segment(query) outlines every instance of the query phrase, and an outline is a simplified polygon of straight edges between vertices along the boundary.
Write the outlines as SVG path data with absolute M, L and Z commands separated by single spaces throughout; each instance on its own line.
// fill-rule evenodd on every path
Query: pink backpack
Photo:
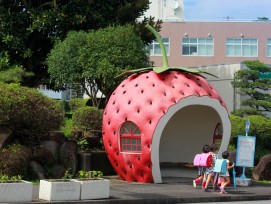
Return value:
M 193 161 L 194 166 L 207 167 L 211 167 L 212 165 L 212 156 L 211 154 L 201 153 L 202 154 L 197 154 L 194 158 L 194 163 Z

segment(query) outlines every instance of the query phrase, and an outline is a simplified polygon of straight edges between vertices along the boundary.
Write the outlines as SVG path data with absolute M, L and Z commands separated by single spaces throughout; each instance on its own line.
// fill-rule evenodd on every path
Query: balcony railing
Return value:
M 58 91 L 54 91 L 50 89 L 43 89 L 37 88 L 38 91 L 47 96 L 54 99 L 63 100 L 70 100 L 70 90 Z

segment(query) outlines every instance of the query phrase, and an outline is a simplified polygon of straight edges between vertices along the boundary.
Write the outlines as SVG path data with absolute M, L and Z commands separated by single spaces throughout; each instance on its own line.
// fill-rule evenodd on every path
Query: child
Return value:
M 193 180 L 193 185 L 196 189 L 197 184 L 199 184 L 201 180 L 202 179 L 203 179 L 202 186 L 203 189 L 205 187 L 206 179 L 206 168 L 208 167 L 198 167 L 198 176 L 197 178 Z M 209 145 L 204 145 L 202 149 L 202 153 L 208 154 L 210 152 L 210 148 Z
M 216 174 L 214 171 L 215 162 L 217 158 L 217 154 L 215 153 L 217 149 L 216 144 L 212 144 L 210 147 L 210 153 L 212 156 L 212 165 L 211 167 L 207 167 L 206 172 L 207 178 L 206 183 L 203 189 L 206 192 L 210 191 L 208 189 L 208 187 L 210 180 L 213 184 L 213 188 L 215 191 L 216 185 L 216 179 L 214 178 L 218 177 L 214 174 Z
M 227 192 L 226 193 L 225 188 L 230 182 L 230 177 L 228 169 L 230 169 L 234 167 L 234 164 L 230 165 L 230 163 L 228 159 L 229 155 L 228 151 L 224 151 L 222 154 L 222 158 L 226 160 L 227 168 L 227 170 L 225 174 L 219 174 L 219 176 L 221 179 L 222 180 L 220 188 L 220 193 L 222 194 L 226 194 Z

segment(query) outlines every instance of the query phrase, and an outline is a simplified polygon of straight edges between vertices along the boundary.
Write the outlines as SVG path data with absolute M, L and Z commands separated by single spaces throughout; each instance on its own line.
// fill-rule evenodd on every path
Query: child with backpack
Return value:
M 207 167 L 202 166 L 198 166 L 198 176 L 197 178 L 193 180 L 193 185 L 196 189 L 197 184 L 199 184 L 203 178 L 202 184 L 202 188 L 206 187 L 205 186 L 206 180 L 206 171 Z M 202 149 L 202 154 L 209 154 L 210 150 L 210 146 L 208 145 L 204 145 Z
M 210 147 L 210 153 L 208 153 L 212 155 L 212 165 L 211 167 L 207 167 L 206 171 L 207 179 L 204 187 L 203 188 L 204 192 L 208 192 L 209 190 L 208 191 L 208 187 L 210 180 L 213 184 L 213 189 L 216 190 L 216 186 L 218 177 L 218 173 L 214 172 L 215 163 L 217 158 L 216 150 L 217 150 L 216 144 L 212 144 Z
M 224 173 L 220 173 L 219 176 L 222 181 L 221 180 L 220 193 L 222 194 L 226 194 L 227 192 L 226 193 L 225 188 L 229 183 L 230 185 L 230 175 L 228 169 L 230 169 L 234 167 L 234 164 L 230 165 L 230 161 L 228 160 L 229 154 L 229 152 L 228 151 L 224 151 L 222 154 L 222 158 L 226 160 L 226 172 Z

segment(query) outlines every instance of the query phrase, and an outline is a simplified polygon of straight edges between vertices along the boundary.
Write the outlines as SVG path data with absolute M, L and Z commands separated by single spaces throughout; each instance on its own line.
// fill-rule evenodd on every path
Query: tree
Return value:
M 265 17 L 257 17 L 257 21 L 269 21 L 269 18 Z
M 136 21 L 149 8 L 150 0 L 87 0 L 41 0 L 37 1 L 31 0 L 0 0 L 0 55 L 7 57 L 11 65 L 18 65 L 35 74 L 35 77 L 29 78 L 24 78 L 24 85 L 33 86 L 40 83 L 49 83 L 49 77 L 47 71 L 46 57 L 52 48 L 55 41 L 64 39 L 69 31 L 86 31 L 90 29 L 96 30 L 100 28 L 104 28 L 110 25 L 124 25 L 128 23 L 135 25 L 134 29 L 142 38 L 146 43 L 150 43 L 154 39 L 148 30 L 143 30 L 143 25 L 148 24 L 155 26 L 158 31 L 161 26 L 161 21 L 155 22 L 153 17 L 146 18 L 141 22 Z
M 267 92 L 271 87 L 271 79 L 265 78 L 260 77 L 260 73 L 266 73 L 271 72 L 271 68 L 261 62 L 257 60 L 248 60 L 244 62 L 248 69 L 240 70 L 237 72 L 233 84 L 237 90 L 237 93 L 245 97 L 246 99 L 242 101 L 241 105 L 248 107 L 246 108 L 234 111 L 233 114 L 238 115 L 242 117 L 246 115 L 263 115 L 267 112 L 271 112 L 271 97 L 269 92 Z
M 48 57 L 48 61 L 49 71 L 52 81 L 60 87 L 64 86 L 66 84 L 79 84 L 83 87 L 85 92 L 92 100 L 93 106 L 99 107 L 101 99 L 104 95 L 107 100 L 112 92 L 121 81 L 123 78 L 113 78 L 125 70 L 129 70 L 142 67 L 147 67 L 151 65 L 149 60 L 148 53 L 143 42 L 134 32 L 132 26 L 126 25 L 128 26 L 112 26 L 95 31 L 94 30 L 87 32 L 71 32 L 68 34 L 66 39 L 58 43 L 51 51 Z M 99 90 L 104 94 L 98 99 L 97 95 Z
M 23 79 L 23 77 L 31 76 L 33 74 L 28 72 L 27 72 L 21 67 L 23 66 L 15 65 L 10 65 L 9 61 L 5 56 L 4 58 L 0 57 L 0 82 L 7 83 L 20 83 Z

